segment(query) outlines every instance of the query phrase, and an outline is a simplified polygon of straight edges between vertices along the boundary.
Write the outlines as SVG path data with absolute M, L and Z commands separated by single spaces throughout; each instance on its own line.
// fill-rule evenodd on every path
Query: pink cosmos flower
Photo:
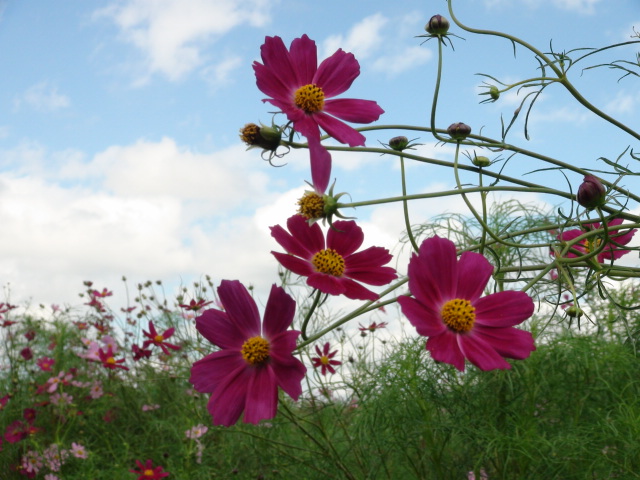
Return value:
M 572 248 L 584 255 L 596 250 L 605 242 L 604 248 L 597 256 L 597 261 L 601 263 L 618 259 L 631 251 L 621 248 L 630 242 L 637 230 L 635 229 L 625 231 L 619 230 L 613 230 L 609 232 L 609 236 L 606 240 L 603 236 L 594 235 L 573 245 Z M 601 223 L 584 224 L 584 230 L 580 229 L 575 229 L 562 232 L 557 238 L 562 241 L 568 242 L 582 235 L 588 231 L 600 229 Z M 617 218 L 606 223 L 608 228 L 622 224 L 623 219 Z M 567 257 L 572 258 L 579 257 L 574 252 L 568 252 Z
M 83 445 L 72 442 L 71 448 L 70 452 L 74 457 L 82 459 L 86 459 L 88 458 L 88 454 L 85 447 Z
M 385 328 L 388 324 L 388 322 L 381 322 L 378 324 L 377 322 L 373 322 L 367 327 L 365 327 L 360 324 L 359 325 L 359 331 L 364 332 L 362 333 L 370 332 L 372 333 L 379 329 Z
M 328 370 L 332 374 L 336 374 L 336 370 L 332 366 L 337 366 L 342 364 L 342 362 L 333 359 L 338 351 L 334 350 L 333 352 L 329 353 L 330 349 L 330 345 L 328 342 L 324 344 L 322 351 L 316 344 L 315 349 L 318 357 L 311 358 L 312 363 L 315 368 L 321 367 L 321 374 L 325 376 Z
M 413 297 L 401 296 L 398 301 L 404 314 L 415 327 L 420 335 L 429 337 L 426 346 L 434 360 L 451 364 L 461 371 L 465 369 L 465 358 L 482 370 L 509 369 L 511 365 L 502 358 L 526 359 L 535 348 L 532 335 L 528 332 L 512 328 L 532 316 L 535 304 L 526 293 L 518 291 L 504 291 L 480 297 L 493 272 L 493 267 L 482 255 L 466 251 L 457 260 L 456 247 L 450 240 L 435 236 L 422 242 L 418 254 L 413 254 L 408 266 L 409 289 Z
M 362 146 L 366 143 L 364 136 L 338 119 L 351 122 L 367 124 L 377 120 L 384 111 L 375 101 L 355 99 L 330 99 L 347 91 L 360 72 L 359 64 L 353 55 L 340 49 L 317 66 L 317 44 L 306 35 L 292 41 L 289 51 L 280 37 L 266 37 L 261 49 L 262 64 L 258 62 L 253 63 L 258 88 L 265 94 L 271 97 L 263 100 L 281 109 L 293 123 L 295 130 L 307 138 L 310 151 L 312 182 L 318 193 L 324 193 L 329 183 L 331 172 L 331 155 L 320 143 L 320 127 L 339 142 L 355 146 Z
M 172 336 L 176 329 L 172 327 L 166 330 L 163 334 L 159 334 L 156 329 L 154 325 L 153 321 L 149 321 L 149 332 L 143 330 L 143 335 L 150 339 L 149 340 L 145 340 L 142 348 L 145 349 L 151 344 L 155 345 L 160 347 L 165 355 L 170 355 L 169 348 L 173 350 L 180 350 L 181 347 L 164 341 Z
M 278 386 L 296 401 L 302 392 L 301 383 L 306 371 L 305 367 L 293 354 L 300 331 L 288 330 L 295 315 L 295 301 L 281 288 L 273 285 L 266 306 L 262 325 L 256 304 L 246 288 L 238 281 L 223 280 L 218 288 L 219 298 L 225 310 L 207 309 L 196 319 L 196 329 L 209 341 L 221 349 L 192 364 L 190 381 L 198 391 L 211 393 L 208 408 L 214 424 L 228 426 L 235 424 L 244 410 L 244 423 L 257 423 L 264 419 L 271 419 L 277 414 Z
M 208 427 L 205 426 L 201 424 L 199 424 L 184 432 L 187 439 L 198 439 L 204 435 L 208 431 Z
M 294 215 L 287 220 L 288 232 L 280 226 L 271 227 L 271 234 L 288 253 L 271 252 L 284 267 L 298 275 L 307 276 L 307 284 L 327 294 L 336 295 L 343 294 L 350 299 L 367 300 L 376 300 L 380 296 L 357 282 L 379 286 L 387 284 L 398 277 L 393 268 L 384 266 L 393 258 L 385 247 L 373 247 L 354 253 L 362 245 L 364 238 L 362 230 L 354 221 L 337 221 L 333 223 L 334 228 L 329 229 L 326 240 L 318 223 L 309 226 L 304 216 Z
M 125 370 L 129 370 L 129 368 L 121 364 L 125 363 L 125 358 L 116 360 L 111 346 L 109 346 L 106 351 L 102 348 L 98 350 L 99 359 L 104 367 L 112 370 L 118 368 Z
M 38 359 L 36 362 L 42 371 L 51 371 L 52 367 L 55 363 L 55 360 L 49 357 L 44 356 Z
M 130 470 L 130 472 L 139 475 L 138 480 L 159 480 L 162 478 L 169 476 L 169 472 L 163 472 L 163 466 L 158 466 L 154 468 L 152 460 L 148 459 L 144 465 L 140 460 L 135 460 L 139 470 Z

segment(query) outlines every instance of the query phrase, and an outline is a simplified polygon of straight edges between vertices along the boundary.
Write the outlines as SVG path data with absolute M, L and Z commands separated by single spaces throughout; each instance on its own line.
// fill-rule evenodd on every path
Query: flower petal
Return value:
M 276 378 L 271 368 L 266 367 L 255 368 L 251 370 L 251 374 L 247 388 L 247 393 L 245 405 L 243 423 L 249 423 L 256 424 L 265 419 L 269 419 L 274 418 L 277 412 L 278 396 Z
M 464 252 L 460 257 L 458 263 L 458 281 L 456 291 L 456 298 L 466 299 L 473 302 L 480 297 L 492 274 L 494 269 L 493 265 L 483 256 L 477 253 L 471 252 Z
M 533 337 L 530 332 L 511 327 L 503 328 L 488 328 L 478 325 L 470 334 L 477 336 L 487 343 L 502 356 L 514 359 L 524 359 L 529 357 L 532 351 L 536 350 Z
M 269 341 L 274 337 L 288 328 L 291 324 L 294 318 L 296 306 L 296 302 L 287 294 L 283 288 L 278 287 L 274 284 L 271 289 L 269 297 L 267 301 L 263 318 L 263 333 Z
M 360 74 L 360 66 L 353 54 L 344 52 L 341 48 L 320 63 L 312 82 L 322 88 L 326 98 L 330 98 L 340 94 L 346 91 Z
M 535 309 L 533 301 L 529 295 L 524 292 L 516 291 L 502 291 L 481 298 L 472 303 L 475 308 L 476 322 L 481 325 L 491 327 L 510 327 L 521 323 L 532 315 Z
M 218 294 L 221 302 L 230 320 L 235 323 L 237 327 L 246 339 L 259 335 L 261 331 L 259 313 L 255 302 L 242 283 L 238 281 L 223 280 L 218 288 Z
M 363 300 L 374 301 L 378 299 L 379 295 L 356 282 L 349 278 L 343 277 L 338 279 L 341 284 L 343 288 L 343 294 L 348 298 L 356 300 Z
M 341 98 L 339 99 L 330 99 L 325 101 L 323 111 L 342 120 L 355 123 L 367 124 L 376 121 L 385 112 L 374 100 L 352 99 Z
M 399 296 L 397 300 L 400 305 L 402 312 L 416 329 L 419 335 L 428 337 L 440 335 L 446 332 L 447 328 L 440 316 L 439 312 L 434 311 L 427 306 L 415 299 L 407 296 Z
M 303 86 L 313 83 L 313 78 L 317 69 L 317 49 L 315 41 L 311 40 L 306 34 L 299 38 L 293 40 L 290 47 L 290 57 L 297 74 L 298 85 Z
M 455 245 L 450 240 L 434 236 L 423 241 L 420 246 L 418 255 L 413 254 L 408 266 L 409 288 L 414 297 L 433 310 L 440 311 L 443 303 L 455 297 L 457 285 L 457 261 Z
M 357 146 L 364 146 L 366 141 L 366 137 L 352 127 L 337 119 L 322 112 L 318 112 L 311 115 L 311 116 L 315 121 L 321 127 L 332 137 L 342 143 L 347 144 L 352 147 Z
M 299 258 L 289 254 L 285 254 L 277 252 L 270 252 L 273 254 L 283 267 L 298 275 L 303 276 L 308 276 L 315 272 L 315 271 L 311 263 L 307 260 L 303 260 Z
M 361 228 L 353 221 L 337 221 L 333 223 L 333 228 L 328 229 L 327 238 L 327 248 L 334 249 L 344 258 L 354 253 L 362 244 L 364 240 L 364 234 Z
M 315 136 L 308 137 L 308 142 L 310 153 L 310 163 L 312 184 L 317 193 L 324 194 L 329 184 L 331 178 L 332 160 L 330 152 L 320 143 L 319 134 L 317 139 Z
M 293 91 L 301 86 L 298 80 L 296 70 L 289 53 L 283 41 L 279 36 L 273 37 L 266 37 L 265 42 L 261 47 L 261 56 L 264 65 L 280 83 L 282 86 L 282 90 L 288 92 L 284 95 L 288 95 Z
M 211 396 L 207 406 L 209 412 L 212 416 L 212 422 L 216 425 L 230 426 L 236 423 L 245 407 L 248 385 L 250 380 L 251 372 L 245 365 L 245 367 L 234 371 L 228 372 Z
M 242 345 L 248 338 L 229 318 L 225 312 L 215 309 L 209 309 L 204 311 L 196 319 L 196 329 L 209 341 L 213 344 L 223 349 L 234 349 L 239 351 Z
M 316 272 L 308 276 L 307 283 L 308 285 L 325 293 L 336 296 L 345 292 L 345 288 L 342 282 L 336 277 L 322 273 Z
M 464 371 L 465 367 L 465 358 L 458 344 L 458 335 L 448 330 L 439 335 L 430 337 L 427 341 L 426 348 L 430 353 L 433 359 L 437 361 L 447 363 L 454 366 L 460 371 Z
M 510 365 L 492 346 L 479 336 L 465 335 L 459 335 L 459 339 L 458 343 L 463 354 L 467 359 L 477 367 L 484 371 L 499 369 L 511 369 Z
M 345 271 L 344 275 L 358 281 L 372 285 L 385 285 L 397 278 L 397 274 L 393 268 L 381 266 L 390 261 L 392 258 L 387 249 L 382 247 L 369 247 L 369 248 L 351 255 L 345 258 Z
M 197 391 L 204 393 L 210 393 L 214 392 L 218 385 L 232 372 L 246 368 L 246 364 L 239 351 L 221 350 L 210 354 L 192 364 L 190 379 L 189 380 Z

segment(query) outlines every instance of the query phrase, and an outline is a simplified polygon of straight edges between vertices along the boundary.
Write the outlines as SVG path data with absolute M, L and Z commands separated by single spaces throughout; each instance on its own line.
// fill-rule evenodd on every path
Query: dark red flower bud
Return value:
M 461 122 L 459 122 L 450 125 L 447 129 L 448 134 L 455 140 L 464 140 L 471 132 L 471 127 Z
M 440 15 L 434 15 L 428 22 L 425 26 L 425 30 L 432 35 L 443 35 L 447 33 L 450 25 L 449 21 L 444 17 Z
M 578 190 L 577 196 L 577 200 L 580 205 L 590 210 L 604 205 L 606 200 L 606 190 L 600 179 L 592 175 L 586 175 Z

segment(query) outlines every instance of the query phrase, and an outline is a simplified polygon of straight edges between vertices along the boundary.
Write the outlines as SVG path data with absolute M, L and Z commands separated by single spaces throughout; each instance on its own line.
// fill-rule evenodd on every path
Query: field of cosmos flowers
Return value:
M 249 123 L 240 130 L 240 139 L 271 163 L 295 149 L 309 150 L 309 187 L 284 225 L 272 225 L 274 269 L 279 268 L 279 279 L 265 298 L 255 298 L 250 279 L 205 279 L 168 296 L 161 281 L 106 286 L 85 282 L 79 306 L 50 306 L 27 310 L 6 300 L 0 307 L 0 480 L 13 479 L 301 479 L 627 479 L 640 477 L 640 313 L 639 268 L 623 260 L 639 256 L 633 242 L 640 220 L 630 209 L 640 198 L 625 185 L 640 157 L 625 145 L 617 161 L 604 159 L 597 173 L 508 143 L 510 128 L 525 125 L 539 93 L 551 84 L 566 89 L 587 112 L 625 133 L 637 146 L 640 135 L 587 101 L 568 79 L 574 65 L 619 69 L 621 76 L 640 77 L 640 64 L 615 58 L 617 44 L 589 52 L 544 53 L 514 36 L 474 29 L 458 22 L 450 5 L 448 16 L 434 15 L 427 23 L 421 40 L 437 43 L 439 56 L 430 125 L 405 128 L 432 137 L 455 150 L 453 161 L 420 156 L 417 142 L 399 134 L 380 147 L 366 146 L 365 131 L 401 128 L 375 124 L 385 112 L 376 101 L 342 97 L 361 73 L 357 58 L 341 49 L 319 62 L 316 43 L 305 34 L 288 45 L 278 36 L 267 37 L 253 66 L 257 87 L 276 112 L 270 125 Z M 442 129 L 436 116 L 442 63 L 450 60 L 456 38 L 452 26 L 461 34 L 500 37 L 534 54 L 541 67 L 530 78 L 507 84 L 487 75 L 481 95 L 493 103 L 513 89 L 529 91 L 499 138 L 484 137 L 462 121 Z M 335 192 L 331 151 L 348 150 L 393 156 L 399 162 L 401 196 L 348 203 L 349 194 Z M 370 246 L 356 217 L 359 209 L 394 202 L 407 225 L 401 248 L 408 253 L 406 265 L 399 265 L 386 247 Z M 452 190 L 423 193 L 406 190 L 405 161 L 449 168 L 456 185 Z M 465 202 L 467 214 L 444 214 L 425 224 L 411 222 L 412 203 L 421 199 L 456 196 Z M 563 190 L 529 181 L 510 170 L 513 155 L 581 182 Z M 564 203 L 554 211 L 518 201 L 518 194 L 540 193 Z M 130 305 L 109 304 L 115 288 L 126 290 Z M 614 56 L 589 65 L 590 56 L 603 53 Z M 508 200 L 488 201 L 492 192 L 508 193 Z

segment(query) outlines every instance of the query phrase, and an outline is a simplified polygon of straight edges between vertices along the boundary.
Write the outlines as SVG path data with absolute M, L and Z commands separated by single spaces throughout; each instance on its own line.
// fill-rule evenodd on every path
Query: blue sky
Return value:
M 261 0 L 64 0 L 0 1 L 0 151 L 0 282 L 10 285 L 13 304 L 31 298 L 37 303 L 76 303 L 84 279 L 117 290 L 123 274 L 135 282 L 160 279 L 169 285 L 187 284 L 207 273 L 217 282 L 223 278 L 238 279 L 264 290 L 277 279 L 277 264 L 269 252 L 278 248 L 267 227 L 286 221 L 310 176 L 305 151 L 286 156 L 286 166 L 274 169 L 238 141 L 238 129 L 248 122 L 270 122 L 269 106 L 262 103 L 251 67 L 266 36 L 279 35 L 288 43 L 305 32 L 317 42 L 321 59 L 340 48 L 355 53 L 362 70 L 347 96 L 376 100 L 386 111 L 379 124 L 427 124 L 435 76 L 436 43 L 414 38 L 433 14 L 447 15 L 445 1 L 328 0 L 324 2 Z M 468 25 L 513 33 L 546 51 L 551 38 L 557 51 L 626 41 L 640 26 L 640 4 L 635 0 L 457 0 L 454 5 L 460 19 Z M 515 60 L 509 42 L 472 36 L 451 28 L 466 40 L 454 39 L 455 52 L 447 51 L 438 123 L 442 128 L 460 120 L 495 137 L 501 114 L 509 119 L 518 101 L 510 94 L 494 104 L 479 106 L 480 71 L 510 81 L 537 74 L 532 56 L 520 49 Z M 510 141 L 588 168 L 600 156 L 615 158 L 630 142 L 599 121 L 584 114 L 567 95 L 557 88 L 544 95 L 532 116 L 528 143 L 518 127 Z M 400 193 L 397 162 L 377 155 L 333 155 L 339 191 L 348 191 L 355 201 Z M 587 98 L 621 120 L 637 127 L 640 93 L 633 77 L 616 83 L 617 73 L 603 69 L 573 76 Z M 397 205 L 360 210 L 356 213 L 367 233 L 366 243 L 394 247 L 403 227 Z M 412 192 L 451 187 L 451 172 L 410 165 Z M 422 203 L 416 221 L 444 212 L 442 201 Z M 438 148 L 425 136 L 421 152 L 450 160 L 451 148 Z M 367 134 L 369 146 L 400 133 Z M 514 166 L 510 174 L 518 175 L 541 166 L 527 163 Z M 620 50 L 618 58 L 634 59 L 637 48 Z M 562 184 L 560 179 L 541 175 L 530 180 Z M 461 211 L 460 202 L 446 202 L 446 210 Z M 542 203 L 546 200 L 526 194 L 522 199 Z

